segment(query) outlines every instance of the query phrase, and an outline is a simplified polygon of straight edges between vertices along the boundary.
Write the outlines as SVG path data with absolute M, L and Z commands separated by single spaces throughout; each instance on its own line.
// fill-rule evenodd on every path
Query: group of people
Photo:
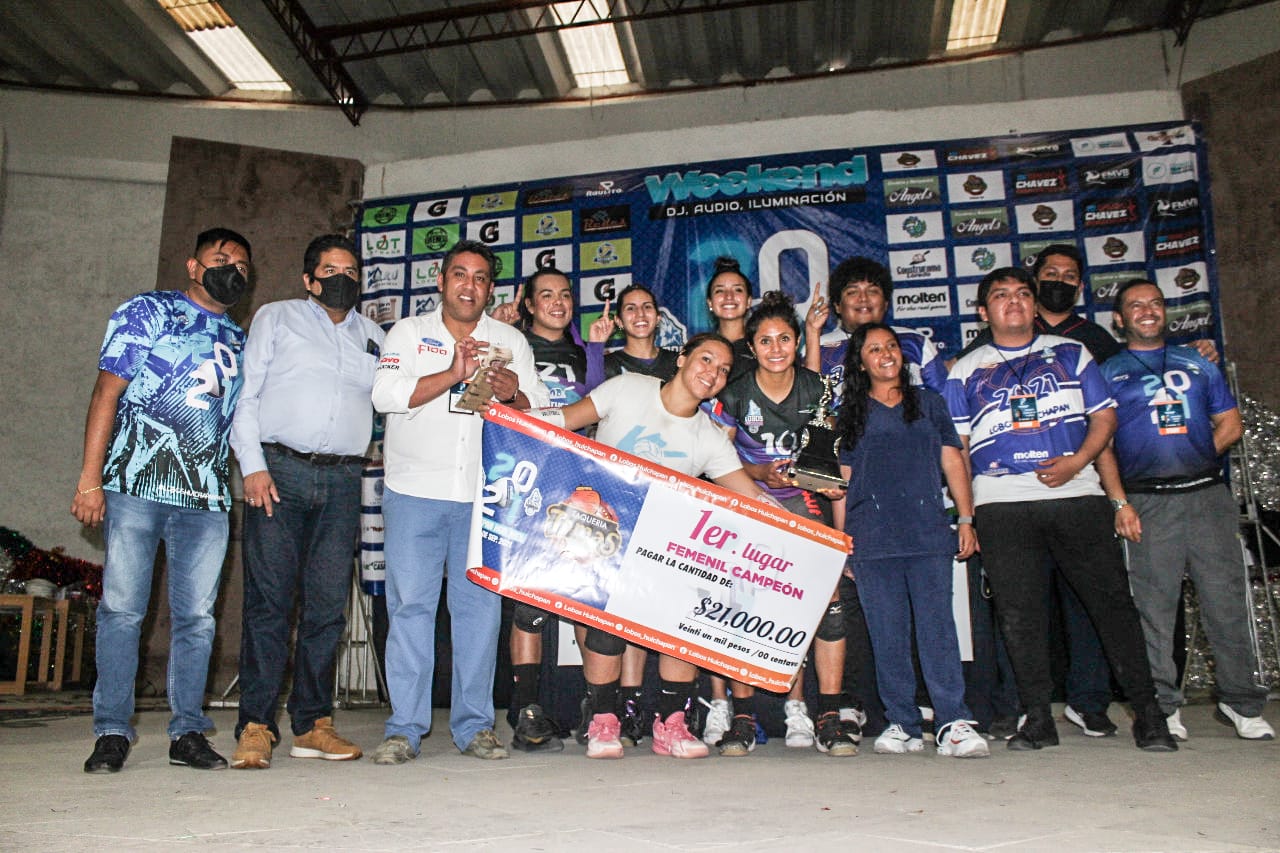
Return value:
M 1112 672 L 1132 707 L 1137 747 L 1170 752 L 1187 737 L 1173 657 L 1173 629 L 1184 573 L 1194 580 L 1217 663 L 1218 715 L 1244 739 L 1271 739 L 1250 631 L 1247 579 L 1235 538 L 1236 509 L 1222 478 L 1221 454 L 1241 435 L 1240 416 L 1217 366 L 1194 349 L 1165 344 L 1164 300 L 1155 284 L 1135 278 L 1116 294 L 1114 319 L 1127 345 L 1072 312 L 1082 286 L 1080 253 L 1070 244 L 1046 247 L 1031 269 L 994 269 L 978 286 L 979 314 L 990 330 L 947 367 L 926 335 L 884 323 L 893 289 L 888 270 L 866 257 L 840 263 L 801 321 L 787 296 L 769 292 L 752 308 L 752 285 L 732 258 L 718 260 L 705 294 L 718 330 L 692 336 L 678 354 L 655 345 L 661 315 L 652 291 L 632 284 L 580 339 L 570 278 L 551 268 L 529 276 L 513 316 L 488 314 L 496 258 L 482 242 L 459 241 L 439 265 L 440 309 L 382 330 L 356 311 L 361 270 L 354 246 L 337 234 L 314 239 L 303 257 L 304 297 L 264 305 L 247 336 L 225 314 L 249 286 L 251 246 L 239 233 L 216 228 L 198 235 L 184 290 L 140 294 L 119 307 L 109 323 L 86 425 L 84 463 L 71 510 L 85 524 L 105 523 L 107 553 L 98 629 L 92 772 L 121 770 L 136 735 L 131 724 L 138 646 L 158 541 L 166 542 L 172 627 L 169 682 L 171 762 L 207 770 L 229 766 L 204 736 L 212 724 L 201 708 L 213 635 L 213 605 L 227 540 L 229 446 L 244 473 L 244 614 L 234 768 L 270 767 L 295 602 L 299 613 L 288 706 L 294 758 L 358 759 L 362 750 L 333 729 L 332 689 L 359 514 L 360 478 L 375 409 L 385 414 L 383 505 L 389 630 L 384 664 L 392 709 L 373 761 L 398 765 L 415 757 L 431 728 L 436 612 L 446 582 L 452 635 L 450 734 L 460 752 L 487 760 L 508 757 L 494 727 L 493 690 L 502 607 L 498 595 L 466 579 L 468 532 L 480 471 L 482 419 L 460 403 L 476 389 L 511 408 L 538 410 L 570 430 L 594 429 L 594 439 L 849 533 L 856 545 L 817 629 L 811 651 L 819 704 L 811 716 L 800 680 L 785 701 L 787 744 L 841 757 L 856 754 L 871 703 L 885 709 L 874 751 L 901 755 L 925 750 L 920 695 L 927 694 L 939 755 L 984 757 L 995 726 L 970 711 L 952 611 L 952 564 L 979 552 L 1017 687 L 1019 721 L 1006 743 L 1011 750 L 1056 746 L 1048 644 L 1051 589 L 1057 581 L 1083 614 L 1071 627 L 1102 650 L 1106 697 L 1091 705 L 1076 699 L 1066 717 L 1094 736 L 1117 731 L 1106 712 Z M 642 706 L 646 652 L 600 629 L 577 626 L 587 689 L 576 734 L 591 758 L 616 758 L 648 736 L 655 753 L 682 758 L 749 755 L 759 739 L 755 695 L 748 685 L 711 678 L 708 699 L 697 696 L 697 668 L 662 654 L 657 708 Z M 551 614 L 517 603 L 511 620 L 513 748 L 530 751 L 563 749 L 559 728 L 540 705 L 542 634 Z M 787 473 L 801 433 L 830 404 L 843 487 L 806 492 Z M 625 345 L 603 352 L 615 330 Z

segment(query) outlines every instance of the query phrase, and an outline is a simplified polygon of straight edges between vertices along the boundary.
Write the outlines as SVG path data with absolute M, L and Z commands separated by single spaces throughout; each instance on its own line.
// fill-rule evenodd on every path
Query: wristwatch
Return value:
M 1110 502 L 1114 510 L 1118 511 L 1131 504 L 1125 499 L 1111 499 Z

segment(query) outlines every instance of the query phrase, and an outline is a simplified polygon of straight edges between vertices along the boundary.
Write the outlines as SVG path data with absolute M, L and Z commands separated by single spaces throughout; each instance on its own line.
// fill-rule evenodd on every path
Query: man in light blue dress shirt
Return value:
M 233 769 L 269 768 L 273 744 L 278 741 L 277 704 L 286 666 L 295 596 L 300 607 L 288 705 L 293 735 L 292 758 L 359 759 L 362 750 L 333 731 L 332 696 L 338 643 L 343 632 L 359 521 L 362 470 L 372 430 L 371 388 L 384 334 L 380 327 L 354 310 L 360 291 L 360 269 L 354 245 L 339 234 L 314 238 L 305 252 L 302 281 L 308 297 L 267 304 L 255 315 L 245 350 L 243 390 L 230 435 L 244 479 L 244 607 L 239 676 L 241 692 Z

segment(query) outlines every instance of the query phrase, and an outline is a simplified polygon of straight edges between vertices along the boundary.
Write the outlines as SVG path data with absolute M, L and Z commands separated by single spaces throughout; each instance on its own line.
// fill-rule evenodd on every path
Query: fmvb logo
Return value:
M 707 199 L 717 195 L 732 196 L 747 194 L 801 190 L 842 188 L 866 183 L 868 175 L 865 156 L 859 155 L 848 160 L 833 164 L 825 163 L 796 166 L 767 167 L 758 163 L 749 165 L 745 169 L 719 174 L 697 170 L 685 172 L 670 172 L 661 177 L 650 175 L 645 177 L 645 184 L 654 203 L 664 203 L 670 198 L 680 202 L 692 196 L 699 199 Z

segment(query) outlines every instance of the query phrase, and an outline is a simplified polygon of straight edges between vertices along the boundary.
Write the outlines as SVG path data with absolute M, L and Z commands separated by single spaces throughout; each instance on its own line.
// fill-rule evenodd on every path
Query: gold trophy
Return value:
M 467 384 L 461 396 L 455 404 L 456 408 L 474 412 L 484 411 L 495 394 L 486 376 L 487 371 L 492 368 L 501 369 L 511 362 L 512 354 L 508 348 L 496 345 L 491 345 L 485 357 L 476 371 Z
M 840 439 L 828 423 L 830 417 L 829 404 L 832 398 L 831 377 L 823 376 L 823 394 L 815 410 L 814 417 L 800 432 L 796 454 L 787 473 L 797 487 L 810 491 L 846 487 L 846 481 L 841 475 L 838 459 Z

